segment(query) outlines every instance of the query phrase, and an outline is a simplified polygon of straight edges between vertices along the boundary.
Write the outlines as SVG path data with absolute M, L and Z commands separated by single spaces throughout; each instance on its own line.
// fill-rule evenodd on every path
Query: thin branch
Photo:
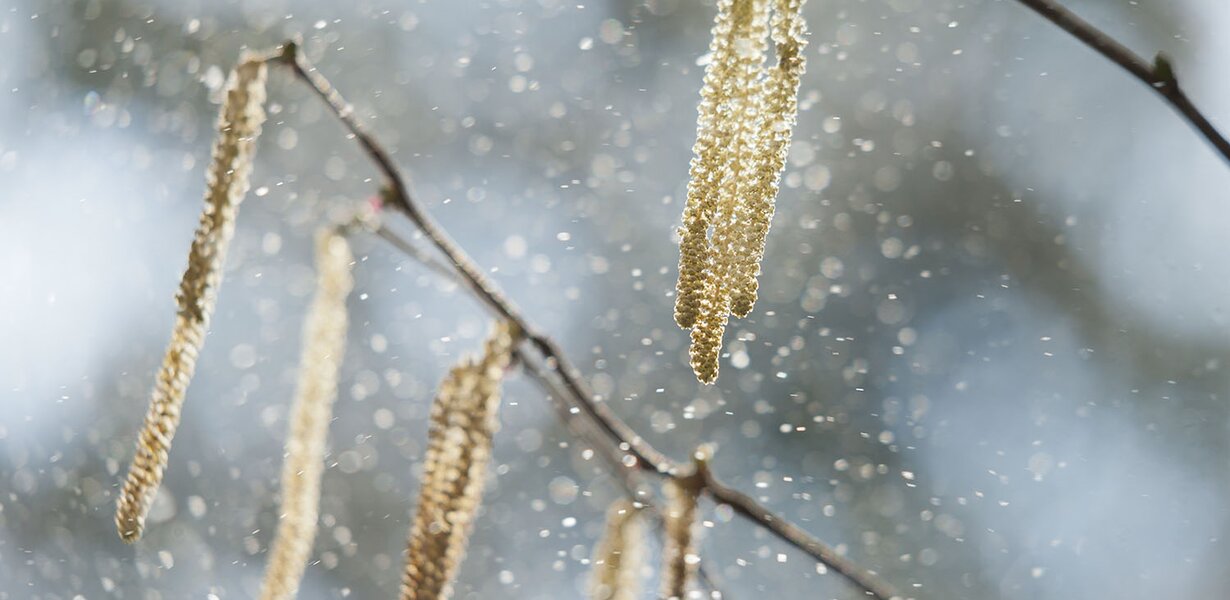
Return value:
M 559 377 L 570 405 L 585 414 L 593 424 L 622 451 L 637 459 L 630 467 L 673 479 L 685 476 L 674 461 L 653 447 L 598 399 L 554 339 L 540 332 L 432 217 L 423 208 L 411 193 L 408 185 L 388 153 L 353 113 L 353 108 L 299 51 L 296 42 L 287 41 L 276 61 L 289 66 L 298 79 L 310 86 L 326 103 L 375 164 L 385 179 L 384 197 L 386 202 L 406 215 L 420 231 L 445 257 L 473 295 L 497 316 L 518 326 L 529 344 L 540 353 L 545 367 Z M 730 505 L 737 513 L 759 525 L 833 570 L 878 600 L 891 600 L 898 597 L 891 587 L 872 572 L 857 566 L 827 545 L 760 505 L 753 499 L 726 486 L 706 471 L 705 490 L 715 501 Z M 515 351 L 522 364 L 531 364 L 520 344 Z M 530 370 L 545 382 L 545 372 Z
M 570 408 L 571 404 L 541 365 L 528 361 L 523 363 L 524 368 L 530 373 L 548 395 L 559 417 L 573 432 L 596 448 L 607 464 L 628 499 L 640 505 L 657 524 L 660 531 L 664 518 L 651 492 L 646 491 L 641 470 L 628 469 L 619 458 L 624 454 L 606 439 L 600 438 L 600 432 L 593 428 L 591 422 L 575 418 L 578 414 Z M 710 565 L 703 558 L 697 568 L 698 579 L 711 592 L 710 597 L 716 599 L 727 599 L 731 597 L 710 573 Z
M 624 453 L 594 428 L 591 421 L 581 419 L 568 400 L 569 394 L 559 386 L 542 365 L 516 351 L 519 362 L 546 393 L 559 419 L 575 435 L 581 438 L 594 447 L 618 482 L 623 492 L 628 499 L 641 505 L 657 523 L 664 519 L 656 503 L 646 492 L 641 471 L 629 468 L 620 460 Z M 412 242 L 383 226 L 379 226 L 374 231 L 393 246 L 437 274 L 455 283 L 459 283 L 456 273 Z M 709 589 L 713 598 L 730 598 L 730 596 L 710 573 L 709 565 L 702 559 L 702 563 L 698 566 L 697 575 L 704 586 Z
M 465 282 L 459 279 L 452 267 L 416 244 L 380 224 L 373 231 L 396 249 L 440 276 L 454 283 L 464 286 Z
M 386 180 L 385 200 L 408 217 L 451 263 L 473 293 L 503 319 L 517 324 L 527 339 L 546 357 L 555 363 L 553 367 L 573 394 L 586 400 L 581 406 L 610 436 L 618 438 L 629 447 L 623 449 L 660 472 L 670 471 L 675 466 L 670 459 L 647 443 L 603 404 L 598 401 L 573 364 L 567 359 L 554 340 L 535 329 L 465 252 L 421 206 L 411 193 L 409 187 L 387 152 L 353 113 L 353 108 L 298 50 L 296 42 L 287 41 L 278 60 L 290 66 L 298 77 L 305 82 L 330 106 L 337 117 L 375 163 Z
M 1152 64 L 1138 55 L 1121 43 L 1053 0 L 1017 0 L 1022 4 L 1033 10 L 1044 18 L 1063 29 L 1125 70 L 1159 94 L 1177 110 L 1220 154 L 1230 164 L 1230 143 L 1192 102 L 1180 86 L 1175 71 L 1167 58 L 1159 53 Z
M 886 600 L 899 597 L 896 591 L 875 573 L 858 565 L 848 558 L 837 553 L 835 549 L 821 542 L 784 518 L 774 513 L 751 497 L 722 483 L 705 467 L 700 470 L 703 479 L 702 491 L 706 493 L 716 502 L 730 506 L 734 512 L 763 527 L 794 546 L 803 550 L 822 563 L 878 599 Z

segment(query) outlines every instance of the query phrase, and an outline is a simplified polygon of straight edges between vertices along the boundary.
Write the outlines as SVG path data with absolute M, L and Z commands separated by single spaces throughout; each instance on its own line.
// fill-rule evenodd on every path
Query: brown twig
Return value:
M 464 286 L 465 282 L 458 278 L 452 267 L 416 244 L 381 225 L 374 228 L 374 232 L 396 249 L 440 276 L 453 283 Z
M 1017 0 L 1022 4 L 1033 10 L 1044 18 L 1066 31 L 1119 66 L 1155 91 L 1167 101 L 1220 153 L 1224 160 L 1230 163 L 1230 143 L 1192 102 L 1180 86 L 1173 67 L 1165 56 L 1159 53 L 1152 64 L 1138 55 L 1121 43 L 1053 0 Z
M 837 553 L 835 549 L 821 542 L 797 526 L 767 508 L 748 495 L 727 486 L 717 479 L 708 468 L 699 470 L 703 481 L 702 492 L 710 496 L 714 501 L 730 506 L 734 512 L 763 527 L 782 539 L 806 552 L 818 561 L 847 579 L 876 598 L 884 600 L 900 597 L 895 590 L 875 573 L 858 565 L 848 558 Z
M 309 85 L 326 103 L 375 164 L 385 180 L 384 201 L 403 213 L 447 260 L 471 293 L 498 317 L 519 326 L 527 343 L 541 355 L 543 364 L 560 379 L 570 406 L 578 410 L 623 452 L 636 459 L 632 467 L 672 479 L 686 475 L 679 470 L 676 463 L 645 440 L 598 399 L 554 339 L 544 334 L 524 317 L 520 311 L 468 255 L 422 207 L 411 193 L 408 185 L 388 153 L 353 113 L 353 108 L 299 51 L 296 42 L 288 41 L 275 61 L 289 66 L 298 79 Z M 857 566 L 827 545 L 762 506 L 753 499 L 724 485 L 710 473 L 704 479 L 706 493 L 716 502 L 730 505 L 737 513 L 759 525 L 833 570 L 878 600 L 889 600 L 899 597 L 889 585 L 872 572 Z M 526 365 L 524 346 L 517 346 L 516 355 Z
M 296 42 L 289 41 L 284 44 L 279 61 L 290 66 L 298 78 L 305 82 L 323 99 L 384 175 L 386 186 L 384 193 L 385 201 L 408 217 L 412 222 L 448 260 L 472 292 L 501 318 L 519 324 L 527 340 L 556 364 L 553 368 L 573 394 L 586 399 L 582 407 L 609 435 L 617 437 L 629 447 L 624 449 L 639 461 L 663 472 L 670 471 L 674 466 L 668 457 L 658 452 L 617 417 L 606 405 L 599 403 L 575 367 L 566 358 L 554 340 L 535 329 L 465 252 L 421 206 L 413 197 L 405 180 L 386 151 L 353 113 L 353 108 L 298 50 Z

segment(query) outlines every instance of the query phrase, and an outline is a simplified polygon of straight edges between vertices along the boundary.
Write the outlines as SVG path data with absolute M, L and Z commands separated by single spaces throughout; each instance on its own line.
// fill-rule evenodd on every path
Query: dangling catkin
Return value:
M 797 119 L 797 93 L 805 67 L 806 25 L 801 13 L 804 0 L 775 0 L 772 34 L 778 58 L 777 64 L 770 68 L 763 86 L 764 116 L 760 123 L 760 141 L 756 154 L 761 159 L 753 175 L 749 192 L 742 195 L 749 221 L 743 229 L 744 252 L 740 254 L 732 284 L 732 315 L 742 318 L 749 314 L 756 301 L 759 273 L 780 179 L 788 154 L 793 128 Z
M 697 135 L 693 150 L 683 223 L 680 229 L 680 258 L 675 311 L 675 320 L 680 327 L 689 328 L 694 325 L 706 296 L 707 270 L 710 249 L 708 230 L 717 207 L 718 188 L 723 175 L 723 154 L 725 146 L 730 143 L 728 128 L 723 126 L 729 122 L 728 94 L 732 91 L 729 81 L 735 49 L 733 9 L 736 0 L 718 0 L 718 11 L 712 30 L 711 57 L 705 73 L 698 110 Z
M 480 505 L 485 475 L 491 453 L 492 437 L 498 425 L 497 416 L 503 375 L 510 362 L 516 335 L 511 325 L 500 322 L 486 342 L 483 355 L 477 359 L 469 357 L 453 368 L 441 384 L 431 410 L 428 444 L 417 512 L 411 528 L 407 561 L 401 587 L 401 600 L 426 600 L 447 599 L 452 593 L 452 583 L 464 556 L 474 517 Z
M 205 205 L 191 246 L 188 263 L 177 294 L 178 308 L 174 330 L 155 384 L 149 408 L 139 435 L 135 454 L 117 503 L 116 523 L 119 534 L 124 541 L 133 542 L 141 537 L 145 519 L 162 479 L 172 439 L 179 423 L 183 401 L 212 312 L 238 207 L 248 189 L 256 139 L 265 118 L 264 112 L 266 67 L 263 60 L 245 55 L 228 79 L 225 101 L 218 120 L 218 135 L 213 148 L 212 163 L 206 174 Z
M 747 193 L 746 184 L 755 168 L 759 115 L 761 111 L 760 79 L 762 74 L 768 32 L 769 0 L 740 0 L 735 3 L 733 18 L 735 24 L 734 39 L 735 52 L 730 65 L 729 113 L 724 126 L 730 130 L 729 143 L 725 149 L 721 169 L 722 179 L 718 189 L 718 202 L 707 263 L 708 283 L 705 287 L 705 298 L 692 329 L 691 365 L 699 380 L 711 384 L 717 377 L 721 343 L 730 310 L 732 283 L 737 263 L 745 252 L 742 247 L 743 237 L 740 229 L 749 218 L 745 213 L 742 196 Z
M 768 70 L 763 65 L 770 29 L 769 0 L 720 0 L 711 43 L 712 61 L 707 68 L 698 117 L 697 135 L 683 220 L 675 316 L 678 326 L 691 329 L 690 363 L 699 381 L 708 384 L 717 379 L 722 340 L 729 315 L 747 316 L 755 302 L 758 275 L 781 172 L 784 166 L 797 110 L 797 92 L 803 67 L 806 28 L 801 15 L 803 0 L 773 0 L 772 34 L 779 62 Z
M 660 597 L 667 600 L 679 600 L 684 598 L 689 584 L 699 564 L 698 556 L 694 546 L 694 533 L 693 528 L 696 520 L 700 487 L 690 478 L 667 480 L 663 487 L 664 496 L 666 500 L 664 514 L 665 526 L 665 536 L 662 555 L 663 565 L 661 580 L 662 587 Z
M 261 600 L 289 600 L 295 597 L 310 555 L 317 529 L 321 480 L 328 429 L 338 385 L 338 372 L 344 352 L 347 327 L 346 299 L 353 285 L 350 271 L 353 258 L 345 238 L 331 230 L 318 233 L 316 246 L 317 288 L 305 320 L 296 394 L 292 409 L 283 465 L 280 516 L 260 595 Z
M 626 499 L 620 499 L 613 503 L 607 511 L 605 532 L 594 553 L 590 587 L 590 599 L 595 600 L 635 600 L 641 596 L 641 569 L 645 554 L 645 526 L 634 505 Z

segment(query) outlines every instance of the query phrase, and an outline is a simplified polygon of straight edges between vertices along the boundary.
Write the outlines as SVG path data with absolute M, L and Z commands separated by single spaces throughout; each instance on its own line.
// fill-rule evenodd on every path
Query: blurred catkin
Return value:
M 316 249 L 317 284 L 314 297 L 305 320 L 296 394 L 291 415 L 281 479 L 281 506 L 279 520 L 260 595 L 261 600 L 289 600 L 295 597 L 313 546 L 319 511 L 320 487 L 329 422 L 332 418 L 332 406 L 337 394 L 338 374 L 344 353 L 347 328 L 346 299 L 352 287 L 351 267 L 353 258 L 346 239 L 336 232 L 327 230 L 317 234 Z
M 645 526 L 637 508 L 627 499 L 619 499 L 607 509 L 605 531 L 594 552 L 592 577 L 590 585 L 590 599 L 595 600 L 635 600 L 641 596 L 641 569 L 645 554 Z
M 666 500 L 664 513 L 665 527 L 662 556 L 663 566 L 661 577 L 662 588 L 659 597 L 668 600 L 679 600 L 684 598 L 689 584 L 699 564 L 699 559 L 694 546 L 694 524 L 697 518 L 698 498 L 701 488 L 694 478 L 668 479 L 663 488 Z
M 675 316 L 678 326 L 692 329 L 690 363 L 699 381 L 708 384 L 717 379 L 722 340 L 729 315 L 747 316 L 755 302 L 760 264 L 797 109 L 797 90 L 802 70 L 806 28 L 801 15 L 803 0 L 720 0 L 698 112 L 697 138 L 689 175 L 688 195 L 683 218 Z M 779 63 L 768 69 L 764 65 L 770 29 Z
M 173 437 L 178 426 L 183 402 L 213 309 L 239 204 L 247 192 L 257 137 L 264 119 L 266 68 L 263 59 L 245 54 L 228 79 L 225 99 L 218 121 L 218 134 L 212 151 L 212 162 L 206 174 L 207 189 L 202 213 L 176 299 L 178 307 L 174 330 L 155 384 L 149 408 L 139 435 L 135 455 L 117 502 L 116 523 L 120 538 L 131 543 L 142 537 L 145 519 L 162 479 Z
M 411 528 L 407 561 L 401 587 L 401 600 L 426 600 L 445 599 L 451 596 L 453 581 L 464 556 L 474 517 L 480 505 L 485 476 L 491 453 L 492 437 L 498 425 L 497 415 L 502 378 L 510 362 L 516 334 L 512 325 L 502 322 L 496 325 L 479 358 L 467 357 L 454 367 L 441 384 L 431 410 L 428 444 L 417 512 Z

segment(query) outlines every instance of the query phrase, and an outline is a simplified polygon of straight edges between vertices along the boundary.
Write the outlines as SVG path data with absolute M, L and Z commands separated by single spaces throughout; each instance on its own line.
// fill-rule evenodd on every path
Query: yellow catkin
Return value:
M 747 192 L 746 185 L 756 167 L 756 155 L 761 107 L 760 89 L 769 23 L 769 0 L 740 0 L 735 3 L 733 16 L 734 28 L 734 52 L 730 66 L 728 105 L 725 128 L 730 132 L 721 169 L 722 178 L 717 190 L 718 200 L 707 263 L 708 283 L 705 287 L 705 298 L 692 329 L 690 361 L 696 375 L 702 383 L 711 383 L 717 379 L 721 344 L 730 311 L 732 285 L 738 262 L 744 253 L 742 228 L 747 220 L 741 196 Z
M 723 153 L 730 142 L 727 128 L 723 127 L 730 119 L 723 113 L 729 110 L 730 75 L 732 60 L 735 54 L 733 9 L 737 0 L 719 0 L 710 46 L 710 61 L 707 65 L 698 107 L 697 135 L 693 150 L 683 223 L 680 229 L 680 257 L 675 310 L 675 320 L 682 329 L 692 327 L 701 311 L 701 304 L 705 301 L 708 278 L 706 274 L 710 248 L 708 231 L 717 208 L 718 187 L 723 175 Z
M 265 117 L 264 111 L 266 68 L 263 60 L 246 54 L 228 79 L 225 101 L 218 120 L 218 134 L 213 148 L 212 163 L 206 174 L 207 188 L 202 215 L 191 246 L 188 263 L 177 294 L 178 309 L 173 333 L 155 384 L 149 408 L 137 442 L 135 455 L 117 502 L 116 523 L 120 538 L 131 543 L 142 537 L 145 519 L 162 479 L 173 436 L 178 426 L 183 402 L 213 309 L 239 204 L 247 192 L 257 137 Z
M 329 422 L 332 418 L 332 406 L 337 394 L 338 374 L 344 352 L 347 327 L 346 299 L 352 287 L 351 268 L 353 257 L 345 238 L 331 230 L 318 234 L 316 244 L 317 287 L 312 303 L 305 318 L 297 388 L 291 414 L 281 478 L 281 504 L 279 521 L 260 594 L 261 600 L 289 600 L 295 597 L 313 547 L 319 512 L 320 487 Z
M 629 500 L 621 499 L 613 503 L 607 511 L 605 531 L 594 552 L 592 578 L 590 584 L 590 599 L 595 600 L 635 600 L 641 596 L 641 571 L 645 553 L 645 526 L 637 508 Z
M 481 358 L 465 358 L 449 374 L 441 384 L 431 410 L 428 446 L 416 515 L 411 528 L 407 561 L 401 587 L 401 600 L 426 600 L 445 599 L 451 596 L 453 580 L 464 556 L 474 517 L 480 505 L 486 469 L 490 459 L 493 434 L 498 425 L 497 416 L 502 378 L 509 364 L 516 335 L 511 324 L 499 323 L 487 341 Z
M 751 182 L 749 192 L 741 196 L 747 207 L 748 222 L 744 228 L 744 250 L 737 265 L 732 286 L 732 315 L 745 318 L 752 309 L 757 298 L 758 278 L 781 175 L 784 168 L 797 115 L 797 93 L 805 67 L 806 25 L 801 13 L 805 0 L 775 0 L 772 34 L 778 58 L 777 64 L 770 68 L 763 86 L 763 117 L 760 122 L 760 141 L 757 154 L 760 160 Z
M 694 527 L 697 516 L 698 498 L 700 487 L 690 478 L 668 480 L 662 487 L 666 501 L 664 513 L 665 527 L 662 555 L 663 567 L 661 577 L 661 590 L 660 597 L 667 600 L 683 599 L 699 564 L 699 560 L 694 545 Z
M 701 94 L 700 115 L 681 234 L 680 272 L 674 318 L 681 327 L 691 328 L 690 363 L 699 381 L 708 385 L 717 379 L 723 335 L 730 315 L 746 317 L 755 303 L 760 263 L 797 111 L 797 92 L 803 65 L 806 28 L 801 13 L 804 0 L 732 0 L 719 2 L 711 49 L 724 48 L 723 54 L 714 50 Z M 768 37 L 772 36 L 779 61 L 770 69 L 764 67 Z M 774 13 L 770 22 L 770 2 Z

